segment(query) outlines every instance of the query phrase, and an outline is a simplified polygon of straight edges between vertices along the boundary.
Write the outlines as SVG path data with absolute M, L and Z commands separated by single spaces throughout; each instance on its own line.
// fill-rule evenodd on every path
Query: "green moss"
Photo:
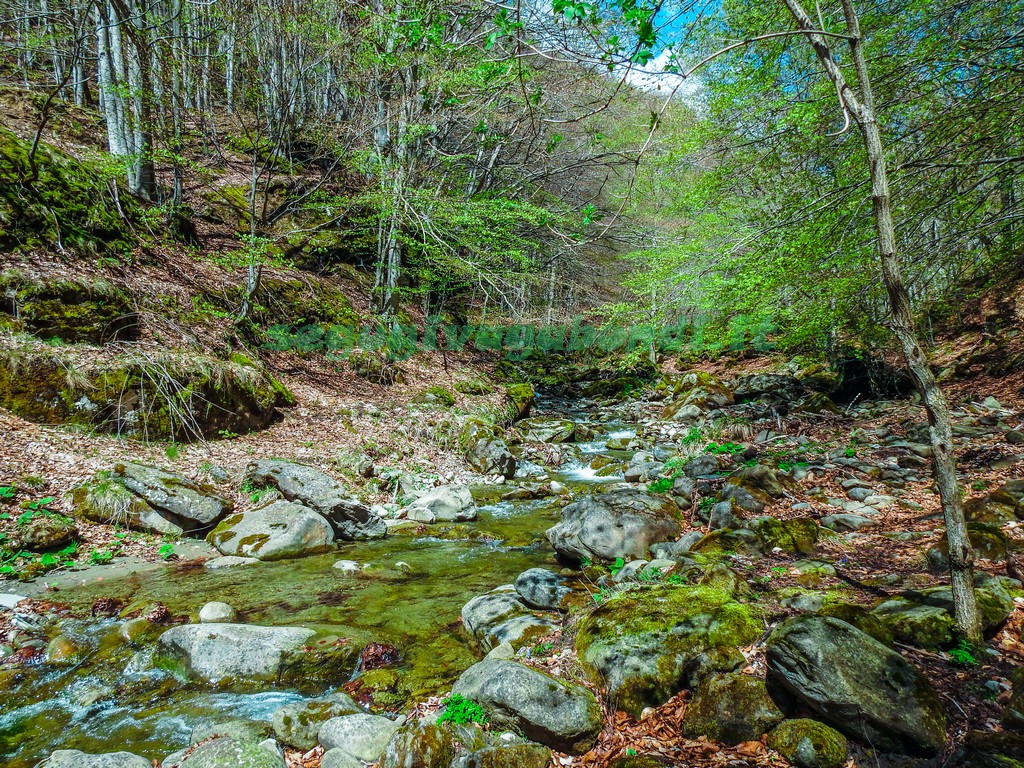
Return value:
M 527 416 L 535 401 L 536 393 L 532 384 L 528 383 L 515 383 L 506 386 L 506 394 L 510 407 L 510 417 L 513 421 L 523 418 Z
M 761 517 L 750 521 L 747 527 L 757 533 L 763 543 L 765 551 L 769 552 L 776 548 L 790 554 L 810 555 L 815 552 L 820 528 L 812 518 L 806 517 L 780 520 L 770 517 Z
M 750 607 L 738 602 L 727 592 L 707 586 L 658 585 L 653 587 L 631 589 L 614 596 L 594 610 L 581 624 L 575 645 L 581 661 L 595 683 L 607 684 L 620 709 L 637 715 L 644 707 L 660 705 L 679 690 L 685 667 L 702 652 L 719 647 L 743 647 L 758 637 L 764 628 Z
M 767 742 L 770 748 L 778 752 L 797 768 L 843 768 L 848 757 L 848 742 L 841 733 L 822 723 L 809 719 L 797 719 L 783 722 L 769 734 Z
M 46 143 L 40 143 L 35 157 L 36 177 L 32 178 L 28 157 L 31 144 L 0 127 L 0 250 L 21 251 L 64 249 L 90 253 L 127 253 L 136 241 L 131 228 L 141 220 L 139 204 L 128 194 L 120 195 L 116 202 L 107 185 L 108 174 L 96 164 L 74 159 Z
M 433 386 L 416 396 L 413 400 L 413 402 L 439 405 L 445 407 L 450 407 L 454 405 L 455 399 L 453 395 L 443 387 Z
M 729 673 L 710 677 L 701 684 L 687 707 L 681 722 L 682 731 L 688 738 L 698 738 L 702 736 L 731 745 L 758 739 L 765 733 L 783 720 L 783 714 L 769 695 L 764 680 L 740 673 Z

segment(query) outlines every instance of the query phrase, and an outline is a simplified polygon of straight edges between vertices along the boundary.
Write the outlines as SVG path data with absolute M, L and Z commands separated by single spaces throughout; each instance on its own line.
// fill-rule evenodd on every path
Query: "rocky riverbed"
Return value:
M 148 465 L 125 461 L 94 477 L 75 493 L 76 517 L 178 535 L 194 541 L 171 564 L 55 574 L 26 583 L 8 582 L 0 607 L 1 756 L 11 768 L 150 765 L 214 768 L 233 766 L 498 766 L 699 764 L 723 750 L 735 760 L 825 768 L 890 754 L 906 760 L 950 759 L 983 767 L 1014 756 L 1024 718 L 1019 645 L 1023 592 L 1014 567 L 1024 519 L 1024 481 L 1013 435 L 1021 414 L 992 399 L 963 401 L 955 416 L 964 441 L 972 535 L 980 565 L 977 589 L 989 644 L 965 649 L 954 633 L 936 500 L 928 488 L 927 437 L 920 410 L 907 401 L 835 405 L 808 376 L 754 375 L 727 382 L 703 371 L 666 377 L 643 397 L 544 402 L 510 431 L 468 420 L 459 446 L 468 465 L 485 474 L 464 485 L 395 474 L 391 501 L 363 503 L 350 482 L 312 464 L 255 456 L 244 467 L 245 499 Z M 365 478 L 380 472 L 372 464 L 357 469 Z

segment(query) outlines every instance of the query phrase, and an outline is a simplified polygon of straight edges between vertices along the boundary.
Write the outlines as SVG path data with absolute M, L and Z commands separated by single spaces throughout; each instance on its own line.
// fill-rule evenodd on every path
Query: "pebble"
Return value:
M 356 561 L 350 560 L 341 560 L 334 563 L 332 567 L 345 573 L 354 573 L 360 571 L 360 566 Z
M 234 556 L 224 556 L 214 558 L 205 562 L 204 565 L 205 569 L 213 570 L 231 567 L 256 564 L 260 562 L 257 558 Z
M 0 593 L 0 609 L 9 610 L 13 610 L 20 601 L 27 599 L 23 596 L 11 593 Z
M 223 602 L 213 601 L 205 604 L 199 611 L 199 619 L 200 623 L 230 623 L 235 621 L 237 617 L 237 613 L 232 606 Z

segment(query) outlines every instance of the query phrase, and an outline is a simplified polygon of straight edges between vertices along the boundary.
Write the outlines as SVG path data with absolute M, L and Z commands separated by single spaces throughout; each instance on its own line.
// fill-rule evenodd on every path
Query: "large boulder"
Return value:
M 595 683 L 603 685 L 618 708 L 637 716 L 647 707 L 663 704 L 684 687 L 687 669 L 702 653 L 718 648 L 735 649 L 750 644 L 762 634 L 763 626 L 750 609 L 719 589 L 703 586 L 659 585 L 654 587 L 621 592 L 599 605 L 581 624 L 575 646 L 583 667 Z
M 720 380 L 711 374 L 700 371 L 691 371 L 667 382 L 672 388 L 672 401 L 664 410 L 662 416 L 667 419 L 676 418 L 680 411 L 692 406 L 703 411 L 727 406 L 733 404 L 734 398 L 732 391 Z
M 806 387 L 800 380 L 793 376 L 777 374 L 757 374 L 738 379 L 734 388 L 734 395 L 737 402 L 745 402 L 757 399 L 769 402 L 777 402 L 791 404 L 799 403 L 807 393 Z
M 209 543 L 224 555 L 244 557 L 255 557 L 261 560 L 276 560 L 326 552 L 334 547 L 334 530 L 325 518 L 302 504 L 282 501 L 277 501 L 262 507 L 225 518 L 207 537 Z
M 233 509 L 233 503 L 222 496 L 213 488 L 151 466 L 125 462 L 117 465 L 109 472 L 100 473 L 91 481 L 73 492 L 75 513 L 91 521 L 124 525 L 135 528 L 174 535 L 202 533 L 211 529 L 216 523 Z
M 460 433 L 459 443 L 465 454 L 466 460 L 475 471 L 486 475 L 501 475 L 509 479 L 515 475 L 518 462 L 501 436 L 501 429 L 480 419 L 468 419 Z
M 479 704 L 485 709 L 490 723 L 498 727 L 520 732 L 529 739 L 559 751 L 578 755 L 589 751 L 595 744 L 603 726 L 602 711 L 594 695 L 584 687 L 563 681 L 517 662 L 492 658 L 481 661 L 464 672 L 453 687 L 453 692 Z
M 688 738 L 698 738 L 702 736 L 731 745 L 757 740 L 784 720 L 784 715 L 771 697 L 763 680 L 736 672 L 711 676 L 698 687 L 686 709 L 681 724 L 683 732 Z
M 950 586 L 939 586 L 916 592 L 909 592 L 903 596 L 888 598 L 881 601 L 871 609 L 871 613 L 883 623 L 895 639 L 917 647 L 931 649 L 948 646 L 956 642 L 958 635 L 953 613 L 954 604 L 952 590 Z M 983 632 L 990 632 L 1002 625 L 1015 607 L 1012 597 L 1001 590 L 979 588 L 974 591 Z
M 553 443 L 561 443 L 572 442 L 575 438 L 577 425 L 572 420 L 549 418 L 534 418 L 520 421 L 517 426 L 523 433 L 525 441 L 530 442 Z
M 461 613 L 464 628 L 484 650 L 490 650 L 503 643 L 509 643 L 516 647 L 553 631 L 557 625 L 553 618 L 539 616 L 521 600 L 513 585 L 506 585 L 472 599 L 463 606 Z
M 678 510 L 668 498 L 626 488 L 593 495 L 565 507 L 561 521 L 547 531 L 548 540 L 559 554 L 572 560 L 613 561 L 620 557 L 627 559 L 645 558 L 649 547 L 656 542 L 676 540 L 682 531 Z
M 320 470 L 310 466 L 278 459 L 263 459 L 248 464 L 246 477 L 249 483 L 258 486 L 272 486 L 278 489 L 287 500 L 300 502 L 329 520 L 337 538 L 345 541 L 383 538 L 386 534 L 387 529 L 383 520 L 359 501 L 351 496 L 339 482 Z
M 469 487 L 464 485 L 450 485 L 433 489 L 414 500 L 407 509 L 407 515 L 412 519 L 418 519 L 418 516 L 430 516 L 429 522 L 458 522 L 474 520 L 477 516 L 477 510 Z
M 931 756 L 941 751 L 946 741 L 946 717 L 936 692 L 921 672 L 897 653 L 850 625 L 837 619 L 815 615 L 804 615 L 781 622 L 768 639 L 766 648 L 770 679 L 786 690 L 823 720 L 855 740 L 862 741 L 884 751 Z
M 121 752 L 98 754 L 90 754 L 77 750 L 59 750 L 52 753 L 49 757 L 38 764 L 37 768 L 152 768 L 152 762 L 143 757 L 127 752 Z
M 159 636 L 156 655 L 157 664 L 183 678 L 190 678 L 221 685 L 266 684 L 271 683 L 312 689 L 347 680 L 357 661 L 359 648 L 336 637 L 319 635 L 315 630 L 298 627 L 276 627 L 234 624 L 199 624 L 172 627 Z

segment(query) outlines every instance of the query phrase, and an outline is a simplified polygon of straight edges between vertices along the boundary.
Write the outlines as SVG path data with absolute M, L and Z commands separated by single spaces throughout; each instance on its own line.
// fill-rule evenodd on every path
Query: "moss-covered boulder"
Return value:
M 18 539 L 22 548 L 34 551 L 42 551 L 61 547 L 72 541 L 77 535 L 77 530 L 74 521 L 63 515 L 48 512 L 34 514 L 23 522 L 19 522 L 17 528 Z
M 114 466 L 111 470 L 98 473 L 86 484 L 73 489 L 72 494 L 75 515 L 90 521 L 173 535 L 205 534 L 226 514 L 233 510 L 233 503 L 223 497 L 212 487 L 154 467 L 126 462 Z
M 972 731 L 968 735 L 960 749 L 954 754 L 950 764 L 962 768 L 1024 768 L 1024 735 L 1010 732 Z
M 99 344 L 111 341 L 134 340 L 139 336 L 139 318 L 127 292 L 104 280 L 74 280 L 68 279 L 45 281 L 23 279 L 17 271 L 11 270 L 0 274 L 0 310 L 17 318 L 24 329 L 44 339 L 56 338 L 71 342 L 88 342 Z
M 207 539 L 222 555 L 245 557 L 255 557 L 261 560 L 279 560 L 327 552 L 334 547 L 334 531 L 328 520 L 320 514 L 299 503 L 282 501 L 276 501 L 265 506 L 228 516 L 209 533 Z
M 833 617 L 849 624 L 870 636 L 877 641 L 889 647 L 893 647 L 894 639 L 892 632 L 881 619 L 864 606 L 851 603 L 835 602 L 837 603 L 828 603 L 819 611 L 820 615 Z
M 940 586 L 892 598 L 883 599 L 870 610 L 891 632 L 896 640 L 921 648 L 931 649 L 951 646 L 958 640 L 958 634 L 953 616 L 953 599 L 951 587 Z M 974 591 L 983 631 L 990 632 L 1003 624 L 1013 610 L 1015 604 L 1010 596 L 993 589 L 978 588 Z
M 581 624 L 575 646 L 584 667 L 596 684 L 603 684 L 618 708 L 638 716 L 645 707 L 661 705 L 684 687 L 687 668 L 702 652 L 718 647 L 739 648 L 752 642 L 761 634 L 763 626 L 750 607 L 737 601 L 729 594 L 712 588 L 697 586 L 660 585 L 649 588 L 635 588 L 615 595 L 597 607 Z
M 941 701 L 927 678 L 903 657 L 854 627 L 834 618 L 808 614 L 781 622 L 766 642 L 769 678 L 822 719 L 852 739 L 861 741 L 883 751 L 929 756 L 939 753 L 946 743 L 946 718 Z
M 549 418 L 532 418 L 520 421 L 517 426 L 523 435 L 523 439 L 528 442 L 555 443 L 563 443 L 575 441 L 576 425 L 572 420 Z
M 784 720 L 784 715 L 769 695 L 764 680 L 740 673 L 734 672 L 709 677 L 698 687 L 686 709 L 681 724 L 683 734 L 690 738 L 698 738 L 702 736 L 731 745 L 758 739 Z
M 720 380 L 711 374 L 701 371 L 691 371 L 677 377 L 669 377 L 664 380 L 665 384 L 670 387 L 671 401 L 663 410 L 662 418 L 671 419 L 681 407 L 692 405 L 703 410 L 731 405 L 734 401 L 733 392 Z
M 798 768 L 841 768 L 846 764 L 849 747 L 846 738 L 840 733 L 827 725 L 811 719 L 786 720 L 768 735 L 768 746 L 778 752 L 788 761 Z
M 1009 545 L 1009 539 L 1000 526 L 992 523 L 972 522 L 967 524 L 968 537 L 971 543 L 975 559 L 983 559 L 999 562 L 1005 561 Z M 925 552 L 930 568 L 934 571 L 940 573 L 947 572 L 949 568 L 948 547 L 948 542 L 944 537 Z
M 294 404 L 294 397 L 264 368 L 239 354 L 226 361 L 182 353 L 153 353 L 142 351 L 106 355 L 96 361 L 83 362 L 69 349 L 52 348 L 41 344 L 13 343 L 0 353 L 0 405 L 30 421 L 49 424 L 73 424 L 130 438 L 185 441 L 245 433 L 265 428 L 279 417 L 278 408 Z
M 506 386 L 506 397 L 509 404 L 512 421 L 517 421 L 527 417 L 535 402 L 536 396 L 535 390 L 532 384 L 528 383 L 513 383 Z
M 1002 722 L 1006 729 L 1024 733 L 1024 667 L 1018 667 L 1011 675 L 1011 695 L 1005 706 L 1002 717 Z
M 32 142 L 22 140 L 6 129 L 0 127 L 0 251 L 67 250 L 89 253 L 126 253 L 136 241 L 132 228 L 140 223 L 140 206 L 128 193 L 115 197 L 109 185 L 113 180 L 96 165 L 78 160 L 41 141 L 37 149 L 34 174 L 28 158 Z
M 746 521 L 745 528 L 713 530 L 691 548 L 693 552 L 712 554 L 718 553 L 739 554 L 756 557 L 765 555 L 777 549 L 788 554 L 805 556 L 815 554 L 820 528 L 812 518 L 795 518 L 783 520 L 765 516 Z
M 470 418 L 464 423 L 459 436 L 459 444 L 469 465 L 478 472 L 489 475 L 498 474 L 510 479 L 514 476 L 519 462 L 509 449 L 503 438 L 503 433 L 500 427 L 478 418 Z
M 412 722 L 399 729 L 391 738 L 379 763 L 380 768 L 450 768 L 455 757 L 456 751 L 455 739 L 451 731 L 432 723 Z
M 453 395 L 447 389 L 437 386 L 433 386 L 428 388 L 414 397 L 412 401 L 419 404 L 432 405 L 448 408 L 454 405 L 455 399 Z

